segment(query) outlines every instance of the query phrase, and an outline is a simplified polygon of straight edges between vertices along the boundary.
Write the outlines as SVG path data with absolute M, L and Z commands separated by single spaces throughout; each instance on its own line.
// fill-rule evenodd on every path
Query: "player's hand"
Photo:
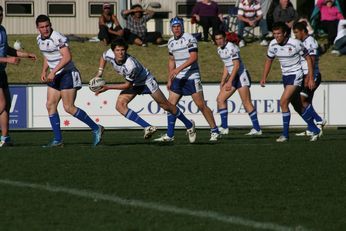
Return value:
M 102 93 L 108 90 L 109 88 L 108 89 L 107 85 L 103 85 L 105 86 L 102 86 L 100 90 L 96 91 L 95 94 L 97 96 Z
M 47 73 L 42 73 L 40 78 L 42 82 L 46 82 L 47 81 L 46 74 Z
M 231 91 L 233 86 L 232 87 L 232 83 L 228 83 L 230 84 L 226 83 L 224 86 L 225 90 L 227 91 Z
M 311 91 L 312 90 L 315 88 L 315 82 L 313 78 L 312 77 L 308 83 L 308 87 Z
M 53 81 L 55 77 L 55 73 L 54 72 L 50 72 L 47 77 L 46 80 L 48 82 L 52 82 Z
M 14 64 L 16 65 L 20 63 L 20 58 L 18 57 L 7 57 L 7 63 Z
M 166 86 L 168 91 L 169 90 L 170 90 L 172 82 L 172 81 L 173 80 L 169 79 Z
M 178 74 L 180 72 L 176 69 L 174 69 L 170 71 L 169 75 L 169 79 L 173 80 Z
M 262 78 L 260 81 L 260 85 L 261 87 L 265 87 L 266 81 L 266 79 Z
M 28 53 L 28 58 L 29 58 L 34 61 L 38 60 L 37 59 L 37 56 L 36 55 L 32 53 Z

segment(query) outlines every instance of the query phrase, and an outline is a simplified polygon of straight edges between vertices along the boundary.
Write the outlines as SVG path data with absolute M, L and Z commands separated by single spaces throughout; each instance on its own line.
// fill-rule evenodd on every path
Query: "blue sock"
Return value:
M 310 114 L 312 115 L 313 119 L 317 122 L 322 122 L 323 120 L 316 112 L 313 107 L 312 104 L 310 104 L 307 109 L 308 109 Z
M 54 113 L 56 114 L 49 115 L 49 118 L 53 132 L 54 136 L 54 140 L 59 142 L 62 141 L 62 136 L 60 126 L 60 118 L 58 113 Z
M 184 123 L 185 127 L 188 129 L 192 127 L 193 126 L 192 122 L 188 119 L 186 117 L 179 109 L 177 106 L 177 112 L 175 116 L 177 118 Z
M 144 128 L 150 126 L 150 124 L 149 124 L 144 120 L 135 112 L 133 110 L 129 109 L 126 114 L 125 117 L 130 120 L 136 123 L 142 127 Z
M 220 114 L 221 122 L 221 127 L 224 128 L 228 128 L 228 109 L 226 108 L 222 108 L 224 109 L 219 109 L 218 112 Z
M 261 130 L 258 120 L 257 116 L 257 112 L 255 108 L 252 112 L 248 113 L 252 122 L 253 126 L 253 127 L 256 131 L 260 131 Z
M 314 119 L 312 115 L 311 110 L 312 105 L 310 103 L 304 110 L 301 116 L 302 116 L 302 117 L 307 124 L 308 126 L 308 130 L 312 132 L 317 133 L 319 132 L 319 129 L 314 122 L 314 120 L 312 119 Z
M 77 108 L 77 110 L 75 114 L 73 116 L 86 124 L 94 131 L 97 131 L 99 128 L 97 124 L 87 115 L 85 111 L 79 108 Z
M 289 127 L 291 115 L 289 110 L 288 112 L 282 112 L 283 122 L 283 137 L 284 135 L 287 139 L 289 136 Z
M 178 118 L 170 113 L 168 113 L 167 116 L 168 125 L 167 130 L 167 134 L 169 137 L 173 137 L 174 135 L 174 133 L 176 118 Z
M 211 133 L 218 133 L 219 135 L 219 131 L 217 126 L 211 129 Z

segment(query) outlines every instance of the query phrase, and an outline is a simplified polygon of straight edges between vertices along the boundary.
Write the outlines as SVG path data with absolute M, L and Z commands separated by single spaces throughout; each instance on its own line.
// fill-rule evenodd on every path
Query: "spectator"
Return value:
M 104 3 L 103 6 L 103 10 L 102 14 L 99 18 L 99 31 L 98 38 L 106 45 L 110 44 L 113 40 L 119 37 L 123 36 L 124 32 L 116 16 L 111 11 L 111 5 L 108 3 Z
M 340 20 L 338 26 L 338 30 L 337 35 L 334 42 L 334 49 L 330 52 L 338 56 L 342 55 L 346 55 L 346 20 L 344 19 L 342 20 Z
M 239 4 L 238 11 L 238 36 L 240 40 L 239 47 L 241 47 L 245 46 L 245 43 L 243 38 L 244 30 L 245 26 L 255 27 L 259 25 L 261 32 L 261 42 L 260 44 L 267 47 L 268 43 L 265 39 L 266 35 L 268 34 L 268 30 L 266 21 L 263 17 L 263 14 L 261 8 L 260 2 L 256 0 L 241 0 Z
M 337 35 L 337 29 L 339 20 L 344 19 L 343 15 L 335 5 L 333 0 L 318 0 L 317 2 L 317 6 L 319 9 L 321 13 L 321 20 L 320 25 L 323 30 L 328 34 L 328 42 L 327 47 L 328 47 L 333 44 L 334 41 Z
M 147 32 L 146 22 L 154 16 L 155 12 L 150 10 L 144 10 L 140 4 L 136 4 L 132 6 L 130 10 L 123 10 L 121 14 L 124 19 L 126 20 L 125 37 L 128 43 L 133 44 L 140 46 L 147 46 L 147 41 L 152 43 L 161 45 L 167 42 L 162 38 L 162 34 L 159 32 Z
M 294 23 L 298 18 L 298 14 L 296 10 L 294 8 L 290 0 L 280 0 L 279 3 L 280 4 L 275 7 L 273 14 L 274 23 L 279 22 L 283 22 L 290 28 L 289 35 L 292 27 Z
M 214 34 L 214 32 L 219 30 L 223 19 L 218 5 L 216 2 L 209 0 L 203 0 L 199 2 L 197 2 L 192 11 L 192 16 L 197 19 L 196 20 L 198 24 L 202 26 L 203 30 L 203 37 L 204 41 L 208 41 L 209 28 L 212 27 Z

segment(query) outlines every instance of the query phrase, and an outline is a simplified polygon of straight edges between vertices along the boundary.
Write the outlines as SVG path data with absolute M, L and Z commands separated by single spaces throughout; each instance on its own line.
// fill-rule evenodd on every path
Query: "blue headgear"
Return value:
M 183 33 L 184 31 L 184 20 L 181 18 L 177 16 L 173 18 L 170 20 L 170 24 L 171 30 L 173 26 L 177 24 L 179 24 L 181 26 L 182 30 Z

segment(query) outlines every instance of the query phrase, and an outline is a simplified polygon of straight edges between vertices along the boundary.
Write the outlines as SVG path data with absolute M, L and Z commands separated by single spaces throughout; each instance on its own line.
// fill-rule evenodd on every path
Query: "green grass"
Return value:
M 275 139 L 281 131 L 266 129 L 262 137 L 253 138 L 244 136 L 245 130 L 234 130 L 216 144 L 208 143 L 208 130 L 198 130 L 198 139 L 196 144 L 189 144 L 183 130 L 177 131 L 175 144 L 171 145 L 161 145 L 142 139 L 142 131 L 134 130 L 106 131 L 102 145 L 96 148 L 91 148 L 91 133 L 86 131 L 64 131 L 65 148 L 45 149 L 39 147 L 50 139 L 51 133 L 46 131 L 34 132 L 11 132 L 16 146 L 0 150 L 0 180 L 6 180 L 38 184 L 45 188 L 49 186 L 83 190 L 124 198 L 174 206 L 195 211 L 211 211 L 228 216 L 238 217 L 262 223 L 268 222 L 288 227 L 302 227 L 296 230 L 343 230 L 346 225 L 346 193 L 346 154 L 346 130 L 326 129 L 321 140 L 312 144 L 303 137 L 295 137 L 292 133 L 290 143 L 276 144 Z M 219 230 L 270 230 L 224 222 L 213 219 L 159 211 L 140 207 L 124 205 L 95 198 L 82 197 L 62 192 L 51 192 L 44 189 L 17 187 L 0 182 L 0 222 L 1 230 L 124 230 L 128 231 Z
M 39 56 L 39 60 L 34 64 L 29 60 L 23 60 L 19 66 L 8 65 L 8 74 L 11 83 L 39 83 L 42 63 L 42 56 L 39 51 L 36 42 L 36 38 L 34 35 L 20 36 L 13 35 L 8 37 L 10 46 L 17 39 L 21 40 L 25 50 L 34 52 Z M 90 78 L 94 76 L 97 71 L 99 59 L 101 55 L 107 48 L 99 43 L 81 43 L 72 41 L 70 45 L 75 63 L 81 72 L 83 78 L 83 82 L 87 83 Z M 159 48 L 155 45 L 151 45 L 147 48 L 134 46 L 130 46 L 129 53 L 138 58 L 154 75 L 161 82 L 166 82 L 167 76 L 167 72 L 168 54 L 167 47 Z M 216 52 L 216 47 L 210 43 L 199 43 L 199 63 L 201 68 L 202 78 L 203 82 L 217 82 L 220 80 L 223 68 L 223 64 L 218 56 Z M 261 79 L 264 62 L 266 58 L 266 48 L 261 46 L 257 43 L 251 43 L 241 49 L 241 53 L 243 60 L 251 75 L 253 81 L 257 82 Z M 320 58 L 320 67 L 324 81 L 346 81 L 346 68 L 345 64 L 346 60 L 346 56 L 336 57 L 328 52 Z M 104 76 L 108 82 L 123 82 L 122 76 L 115 75 L 109 64 Z M 279 65 L 276 60 L 268 79 L 270 81 L 281 81 L 281 73 Z

